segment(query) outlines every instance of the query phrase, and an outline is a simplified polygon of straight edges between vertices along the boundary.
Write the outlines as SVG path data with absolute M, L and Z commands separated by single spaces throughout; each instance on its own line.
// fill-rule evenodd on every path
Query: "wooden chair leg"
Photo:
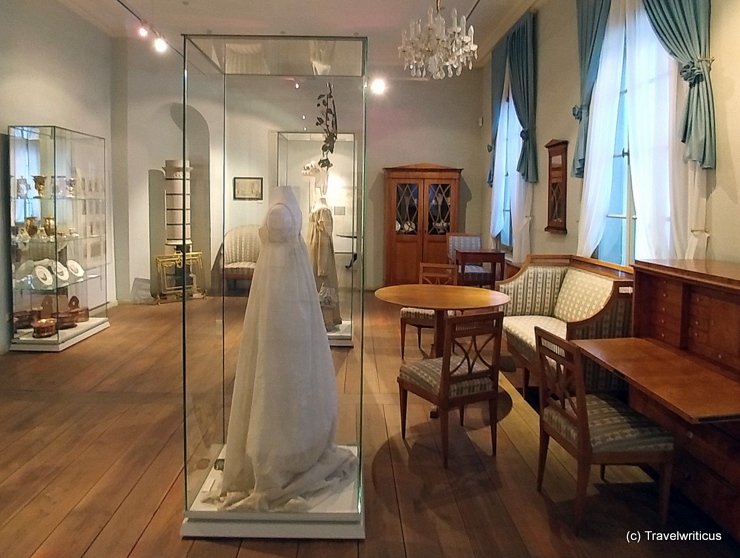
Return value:
M 602 464 L 600 467 L 600 478 L 602 481 L 606 481 L 605 480 L 606 465 Z
M 497 447 L 497 415 L 498 399 L 499 398 L 495 397 L 489 400 L 489 418 L 491 433 L 492 455 L 496 455 Z
M 543 481 L 546 461 L 547 457 L 550 436 L 542 429 L 540 429 L 539 457 L 538 462 L 537 491 L 540 492 L 542 488 Z
M 442 443 L 442 448 L 443 468 L 447 469 L 448 467 L 449 432 L 448 424 L 449 414 L 449 410 L 445 408 L 439 408 L 439 415 Z
M 659 470 L 659 525 L 664 528 L 667 522 L 669 503 L 671 482 L 673 465 L 672 455 L 668 460 L 660 465 Z
M 416 328 L 417 330 L 417 344 L 419 349 L 422 350 L 422 328 L 417 326 Z
M 526 394 L 529 386 L 530 374 L 530 372 L 528 368 L 524 368 L 523 371 L 522 392 L 522 396 L 526 398 Z
M 403 319 L 401 319 L 400 327 L 401 331 L 401 357 L 404 361 L 405 351 L 406 328 L 407 325 L 406 321 Z
M 405 439 L 406 429 L 407 402 L 408 400 L 408 391 L 399 385 L 399 399 L 401 419 L 401 431 L 402 439 Z
M 466 406 L 462 405 L 459 407 L 460 425 L 463 426 L 464 426 L 464 415 L 465 407 Z
M 583 460 L 583 458 L 579 458 L 577 466 L 576 492 L 574 512 L 574 519 L 575 529 L 578 529 L 582 521 L 586 504 L 587 489 L 589 480 L 590 468 L 590 462 Z

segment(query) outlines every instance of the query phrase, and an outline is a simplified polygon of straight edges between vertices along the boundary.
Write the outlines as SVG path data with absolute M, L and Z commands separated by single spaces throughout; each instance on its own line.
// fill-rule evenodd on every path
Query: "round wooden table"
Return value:
M 441 356 L 444 339 L 444 321 L 447 310 L 467 310 L 499 307 L 509 302 L 509 296 L 503 293 L 482 288 L 464 286 L 421 284 L 406 284 L 379 288 L 374 295 L 381 300 L 397 305 L 434 310 L 435 314 L 435 324 L 433 352 L 435 356 Z

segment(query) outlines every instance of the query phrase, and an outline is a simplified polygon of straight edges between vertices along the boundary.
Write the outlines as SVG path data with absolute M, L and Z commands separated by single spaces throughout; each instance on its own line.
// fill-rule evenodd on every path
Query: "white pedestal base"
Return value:
M 16 337 L 12 341 L 10 351 L 60 352 L 95 334 L 108 328 L 110 325 L 107 318 L 96 318 L 92 317 L 86 322 L 80 322 L 73 328 L 60 330 L 53 336 L 46 338 L 34 338 L 32 329 L 24 330 Z
M 187 537 L 285 538 L 326 539 L 365 539 L 364 514 L 364 506 L 361 483 L 362 475 L 361 470 L 340 487 L 338 491 L 327 498 L 322 499 L 309 509 L 301 512 L 261 511 L 219 511 L 213 503 L 204 500 L 212 486 L 221 479 L 222 472 L 212 469 L 202 486 L 195 501 L 185 515 L 181 528 L 181 535 Z M 343 446 L 357 454 L 356 446 Z
M 353 347 L 352 330 L 352 320 L 343 320 L 342 324 L 335 331 L 327 332 L 330 347 Z

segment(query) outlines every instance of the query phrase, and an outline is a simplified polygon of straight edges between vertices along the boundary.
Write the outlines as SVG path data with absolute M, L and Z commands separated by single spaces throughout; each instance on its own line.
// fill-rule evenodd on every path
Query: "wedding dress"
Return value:
M 319 200 L 309 216 L 309 225 L 308 244 L 312 270 L 314 275 L 326 331 L 332 331 L 342 324 L 339 303 L 338 281 L 333 243 L 333 216 L 323 197 Z
M 252 283 L 244 321 L 230 416 L 219 506 L 226 509 L 295 510 L 307 507 L 306 498 L 331 494 L 340 482 L 355 470 L 356 458 L 348 449 L 339 447 L 334 443 L 337 415 L 337 398 L 333 363 L 305 242 L 300 235 L 302 216 L 293 192 L 287 186 L 271 191 L 271 204 L 259 233 L 262 244 Z

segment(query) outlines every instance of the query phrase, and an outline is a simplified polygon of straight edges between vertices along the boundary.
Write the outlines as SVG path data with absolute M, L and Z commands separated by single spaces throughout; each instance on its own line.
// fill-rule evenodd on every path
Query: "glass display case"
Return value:
M 32 351 L 60 351 L 108 327 L 107 310 L 106 252 L 105 141 L 101 138 L 54 126 L 10 126 L 9 131 L 11 253 L 13 328 L 11 350 Z
M 185 507 L 181 534 L 199 537 L 364 538 L 364 505 L 362 493 L 363 241 L 362 219 L 365 153 L 366 38 L 353 38 L 186 35 L 184 41 L 183 165 L 192 167 L 190 186 L 193 198 L 189 214 L 194 227 L 186 249 L 212 255 L 202 261 L 210 281 L 209 297 L 199 300 L 182 293 L 185 426 Z M 296 229 L 285 240 L 291 247 L 279 273 L 275 269 L 275 223 Z M 341 454 L 342 465 L 296 493 L 285 493 Z M 279 497 L 266 490 L 267 476 L 283 474 Z M 247 475 L 246 485 L 228 485 L 236 469 Z M 317 449 L 316 440 L 323 440 L 321 449 L 307 465 L 304 446 Z M 263 458 L 274 464 L 271 470 L 260 465 Z M 289 217 L 271 219 L 285 209 Z
M 290 186 L 295 192 L 303 214 L 302 233 L 305 239 L 310 239 L 311 217 L 325 206 L 330 208 L 331 220 L 330 235 L 337 269 L 341 272 L 340 265 L 349 270 L 354 267 L 357 256 L 356 246 L 357 242 L 356 228 L 358 210 L 361 205 L 357 195 L 360 190 L 356 187 L 357 173 L 354 133 L 338 133 L 331 159 L 332 166 L 325 172 L 316 163 L 321 156 L 324 137 L 321 133 L 303 132 L 280 132 L 278 136 L 278 166 L 277 173 L 278 186 Z M 341 322 L 327 330 L 330 346 L 352 346 L 352 318 L 354 309 L 352 297 L 339 296 L 339 309 Z M 348 280 L 355 281 L 355 274 L 348 274 Z M 348 292 L 354 291 L 350 283 Z

